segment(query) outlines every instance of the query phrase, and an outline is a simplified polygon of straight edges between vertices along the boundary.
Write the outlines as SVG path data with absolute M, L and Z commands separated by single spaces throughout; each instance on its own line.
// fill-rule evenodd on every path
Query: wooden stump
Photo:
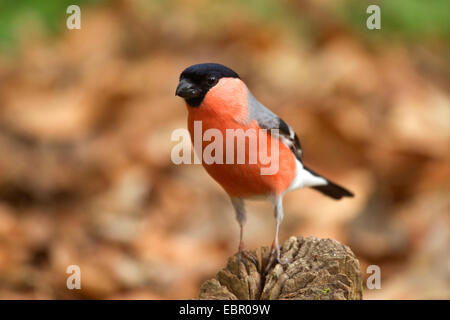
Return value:
M 236 254 L 228 259 L 227 266 L 218 272 L 215 278 L 205 281 L 200 289 L 199 299 L 246 299 L 255 300 L 278 299 L 327 300 L 331 299 L 344 300 L 362 300 L 362 277 L 358 261 L 350 248 L 332 239 L 320 239 L 312 237 L 305 238 L 301 237 L 292 237 L 284 243 L 281 252 L 281 261 L 290 261 L 285 265 L 276 264 L 265 276 L 261 271 L 265 268 L 271 249 L 267 247 L 261 247 L 261 262 L 256 264 L 243 256 L 240 263 Z M 257 252 L 252 252 L 255 256 Z

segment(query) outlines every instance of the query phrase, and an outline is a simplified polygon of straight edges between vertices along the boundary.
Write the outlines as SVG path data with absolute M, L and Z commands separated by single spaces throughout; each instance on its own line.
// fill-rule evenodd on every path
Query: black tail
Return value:
M 334 199 L 338 200 L 344 197 L 354 197 L 353 193 L 342 187 L 327 179 L 326 179 L 328 183 L 327 185 L 316 186 L 312 187 L 314 189 Z M 321 177 L 320 175 L 308 168 L 304 167 L 307 171 L 311 172 L 313 175 Z

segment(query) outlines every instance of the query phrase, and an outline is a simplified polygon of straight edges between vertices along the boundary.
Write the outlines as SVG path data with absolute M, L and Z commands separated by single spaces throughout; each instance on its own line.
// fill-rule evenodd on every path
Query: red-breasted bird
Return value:
M 246 85 L 234 71 L 220 64 L 212 63 L 206 63 L 190 66 L 181 73 L 178 86 L 175 94 L 185 99 L 188 111 L 188 127 L 193 143 L 194 135 L 194 121 L 201 121 L 203 131 L 214 128 L 223 134 L 223 158 L 227 153 L 236 151 L 236 145 L 228 147 L 225 140 L 227 129 L 241 130 L 255 129 L 258 133 L 267 134 L 268 145 L 276 138 L 278 143 L 277 157 L 272 157 L 270 161 L 277 161 L 278 170 L 275 174 L 265 175 L 261 174 L 261 168 L 265 165 L 260 162 L 254 163 L 225 163 L 202 163 L 207 172 L 220 184 L 230 197 L 240 228 L 239 254 L 243 253 L 243 228 L 246 217 L 244 203 L 245 199 L 262 196 L 270 199 L 273 203 L 276 222 L 276 227 L 269 267 L 276 259 L 280 263 L 280 249 L 278 239 L 278 235 L 280 224 L 283 218 L 282 198 L 289 191 L 305 187 L 310 187 L 334 199 L 354 196 L 351 192 L 316 173 L 303 165 L 302 158 L 303 154 L 299 140 L 293 129 L 284 121 L 254 98 Z M 256 150 L 248 148 L 245 153 L 248 161 L 249 152 L 261 152 L 259 146 Z M 209 142 L 204 140 L 201 147 L 203 151 Z

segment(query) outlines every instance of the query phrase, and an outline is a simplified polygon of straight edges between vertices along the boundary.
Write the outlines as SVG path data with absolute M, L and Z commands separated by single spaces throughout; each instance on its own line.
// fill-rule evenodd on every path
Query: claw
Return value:
M 252 261 L 252 262 L 257 268 L 258 270 L 259 268 L 259 263 L 257 258 L 254 254 L 250 252 L 246 252 L 245 254 L 248 259 Z
M 272 249 L 270 255 L 269 260 L 266 266 L 265 271 L 266 275 L 276 264 L 275 262 L 283 266 L 285 266 L 289 263 L 288 259 L 281 260 L 280 253 L 280 247 L 278 246 L 274 243 L 272 246 Z
M 274 265 L 275 259 L 275 249 L 272 245 L 272 249 L 270 254 L 269 259 L 266 266 L 264 271 L 265 271 L 266 274 L 271 270 Z
M 242 249 L 241 248 L 238 252 L 238 263 L 240 264 L 242 261 L 242 256 L 243 256 L 249 260 L 254 264 L 255 264 L 258 269 L 259 269 L 259 263 L 257 258 L 252 252 L 246 251 Z
M 277 257 L 277 261 L 280 265 L 285 266 L 289 264 L 289 260 L 286 258 L 283 260 L 282 261 L 280 257 Z

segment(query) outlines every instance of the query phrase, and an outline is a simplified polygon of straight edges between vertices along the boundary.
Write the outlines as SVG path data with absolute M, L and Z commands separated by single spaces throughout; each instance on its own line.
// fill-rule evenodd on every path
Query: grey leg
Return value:
M 239 224 L 240 228 L 240 238 L 238 250 L 238 258 L 240 263 L 241 259 L 242 255 L 243 255 L 248 259 L 250 259 L 259 269 L 257 257 L 252 253 L 244 250 L 243 234 L 243 230 L 244 224 L 246 220 L 246 214 L 244 205 L 244 201 L 240 198 L 231 197 L 231 201 L 236 213 L 236 218 Z
M 281 263 L 280 258 L 280 252 L 279 239 L 278 241 L 279 235 L 279 231 L 280 225 L 284 216 L 282 202 L 282 197 L 280 196 L 275 198 L 274 205 L 274 213 L 276 221 L 276 229 L 274 241 L 274 245 L 276 249 L 277 259 L 278 262 Z
M 240 252 L 244 249 L 243 240 L 243 227 L 246 220 L 246 214 L 244 205 L 244 201 L 240 198 L 232 197 L 231 200 L 233 206 L 235 210 L 236 216 L 236 218 L 239 224 L 240 228 L 240 230 L 239 252 Z
M 266 273 L 268 272 L 276 261 L 281 264 L 285 264 L 288 262 L 282 262 L 280 258 L 280 252 L 279 239 L 278 241 L 279 235 L 279 229 L 284 215 L 283 212 L 282 200 L 282 196 L 277 196 L 273 198 L 274 209 L 274 213 L 276 221 L 276 228 L 274 240 L 272 244 L 272 248 L 270 257 L 267 265 L 265 269 Z

